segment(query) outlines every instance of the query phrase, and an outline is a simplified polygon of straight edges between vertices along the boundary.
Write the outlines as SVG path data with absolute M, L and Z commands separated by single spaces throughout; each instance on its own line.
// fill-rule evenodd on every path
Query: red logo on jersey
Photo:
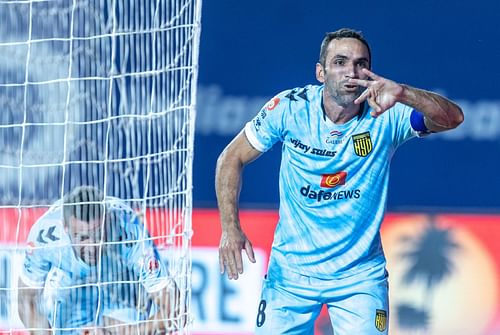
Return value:
M 344 185 L 346 180 L 347 174 L 347 172 L 343 171 L 331 174 L 323 174 L 322 177 L 321 181 L 320 186 L 326 188 L 333 188 L 339 185 Z
M 274 97 L 276 98 L 271 99 L 268 103 L 266 107 L 266 109 L 270 111 L 272 110 L 279 104 L 280 100 L 278 97 Z
M 26 251 L 28 255 L 32 255 L 34 250 L 35 246 L 34 242 L 30 241 L 31 242 L 28 242 Z

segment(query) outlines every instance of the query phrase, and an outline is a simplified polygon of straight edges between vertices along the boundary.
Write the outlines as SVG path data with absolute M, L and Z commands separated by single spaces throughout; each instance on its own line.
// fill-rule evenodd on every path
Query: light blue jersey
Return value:
M 413 108 L 398 103 L 377 118 L 371 117 L 369 106 L 365 103 L 358 116 L 341 125 L 334 124 L 325 114 L 322 104 L 323 86 L 310 85 L 283 92 L 272 99 L 245 128 L 246 137 L 254 148 L 262 152 L 269 150 L 276 142 L 282 141 L 282 158 L 280 172 L 280 215 L 274 238 L 267 275 L 264 281 L 256 319 L 255 334 L 312 334 L 315 321 L 323 305 L 327 306 L 335 335 L 368 334 L 387 335 L 389 314 L 387 275 L 379 231 L 384 216 L 391 158 L 398 146 L 418 133 L 412 129 L 410 119 Z
M 107 226 L 106 241 L 103 245 L 100 266 L 90 266 L 75 255 L 69 236 L 63 224 L 62 201 L 55 204 L 33 225 L 28 237 L 28 244 L 21 278 L 27 286 L 44 288 L 44 298 L 45 306 L 39 306 L 48 318 L 51 325 L 56 328 L 67 328 L 68 332 L 57 332 L 71 335 L 69 328 L 75 328 L 91 324 L 99 325 L 103 316 L 108 316 L 126 322 L 132 322 L 147 319 L 155 307 L 147 296 L 147 292 L 156 292 L 168 284 L 166 267 L 161 261 L 158 253 L 145 228 L 133 210 L 123 202 L 115 198 L 106 197 Z
M 377 118 L 372 117 L 367 103 L 359 116 L 342 125 L 334 124 L 325 114 L 322 105 L 323 86 L 310 85 L 283 92 L 272 99 L 245 128 L 246 137 L 254 148 L 262 152 L 269 150 L 276 142 L 282 141 L 282 157 L 279 183 L 280 199 L 279 222 L 276 229 L 269 267 L 280 264 L 277 268 L 321 279 L 336 279 L 350 276 L 376 266 L 386 266 L 380 238 L 379 229 L 384 216 L 391 158 L 399 145 L 418 134 L 411 128 L 410 121 L 411 107 L 397 104 Z

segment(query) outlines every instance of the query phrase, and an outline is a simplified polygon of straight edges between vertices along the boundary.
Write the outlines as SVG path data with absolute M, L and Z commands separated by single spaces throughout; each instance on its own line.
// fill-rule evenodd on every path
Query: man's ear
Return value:
M 319 82 L 324 83 L 325 81 L 324 75 L 324 73 L 325 75 L 323 66 L 320 63 L 316 63 L 316 78 Z
M 70 231 L 70 226 L 72 226 L 74 224 L 75 218 L 74 216 L 70 216 L 67 221 L 66 223 L 66 220 L 63 224 L 64 229 L 68 234 Z

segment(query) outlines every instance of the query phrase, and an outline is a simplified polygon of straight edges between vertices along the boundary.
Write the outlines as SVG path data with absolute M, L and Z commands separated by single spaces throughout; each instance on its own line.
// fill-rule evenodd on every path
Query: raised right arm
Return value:
M 215 183 L 218 206 L 222 231 L 219 249 L 219 261 L 221 274 L 227 271 L 228 279 L 238 279 L 238 275 L 243 273 L 242 250 L 244 249 L 250 261 L 255 262 L 254 252 L 251 243 L 244 233 L 240 225 L 239 218 L 238 203 L 242 180 L 242 174 L 244 166 L 260 156 L 261 152 L 253 148 L 248 141 L 243 129 L 224 150 L 219 157 L 217 162 Z

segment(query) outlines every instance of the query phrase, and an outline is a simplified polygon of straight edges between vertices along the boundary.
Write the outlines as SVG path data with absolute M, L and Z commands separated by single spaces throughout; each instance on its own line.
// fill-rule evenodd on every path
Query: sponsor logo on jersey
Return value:
M 259 116 L 257 116 L 257 117 L 253 119 L 253 124 L 256 130 L 256 131 L 260 131 L 259 130 L 262 124 L 261 120 Z
M 375 322 L 375 328 L 381 332 L 385 331 L 387 327 L 387 312 L 384 310 L 376 309 Z
M 27 243 L 27 247 L 26 252 L 28 255 L 32 255 L 35 247 L 35 243 L 31 241 Z
M 330 132 L 325 142 L 328 144 L 341 144 L 343 141 L 343 133 L 340 131 L 334 130 Z
M 259 117 L 263 120 L 267 117 L 267 113 L 266 113 L 265 109 L 263 109 L 259 112 L 258 116 L 261 116 Z
M 29 258 L 26 258 L 23 265 L 24 265 L 24 269 L 26 273 L 32 274 L 33 272 L 33 268 L 32 270 L 31 262 L 27 259 Z
M 311 189 L 311 185 L 307 185 L 300 189 L 300 194 L 307 198 L 317 200 L 315 201 L 320 202 L 324 200 L 327 201 L 351 199 L 356 199 L 360 198 L 361 192 L 359 189 L 353 190 L 344 190 L 335 192 L 322 190 L 315 190 Z
M 302 150 L 305 154 L 306 153 L 311 149 L 311 146 L 309 145 L 304 144 L 301 140 L 292 138 L 290 141 L 293 145 L 294 147 L 300 149 L 298 150 Z
M 325 149 L 316 148 L 312 148 L 311 146 L 304 143 L 300 140 L 291 138 L 290 141 L 294 147 L 295 148 L 297 148 L 305 153 L 309 153 L 313 155 L 327 157 L 334 157 L 337 153 L 338 152 Z
M 324 188 L 333 188 L 339 185 L 344 185 L 346 181 L 347 173 L 348 172 L 342 171 L 339 172 L 331 174 L 323 174 L 321 179 L 320 186 Z
M 269 111 L 273 110 L 279 102 L 280 98 L 275 98 L 270 101 L 269 101 L 267 105 L 263 107 L 257 115 L 253 120 L 254 128 L 255 126 L 256 131 L 260 131 L 259 130 L 262 125 L 263 120 L 264 121 L 267 116 L 267 114 L 266 110 Z
M 319 156 L 329 157 L 333 157 L 336 155 L 336 151 L 333 151 L 324 149 L 312 148 L 311 154 Z
M 268 111 L 272 111 L 279 103 L 281 98 L 275 97 L 269 101 L 266 106 L 266 108 Z
M 353 143 L 355 154 L 361 157 L 365 157 L 371 152 L 373 147 L 371 139 L 370 134 L 369 132 L 364 132 L 364 133 L 353 135 L 352 137 Z

